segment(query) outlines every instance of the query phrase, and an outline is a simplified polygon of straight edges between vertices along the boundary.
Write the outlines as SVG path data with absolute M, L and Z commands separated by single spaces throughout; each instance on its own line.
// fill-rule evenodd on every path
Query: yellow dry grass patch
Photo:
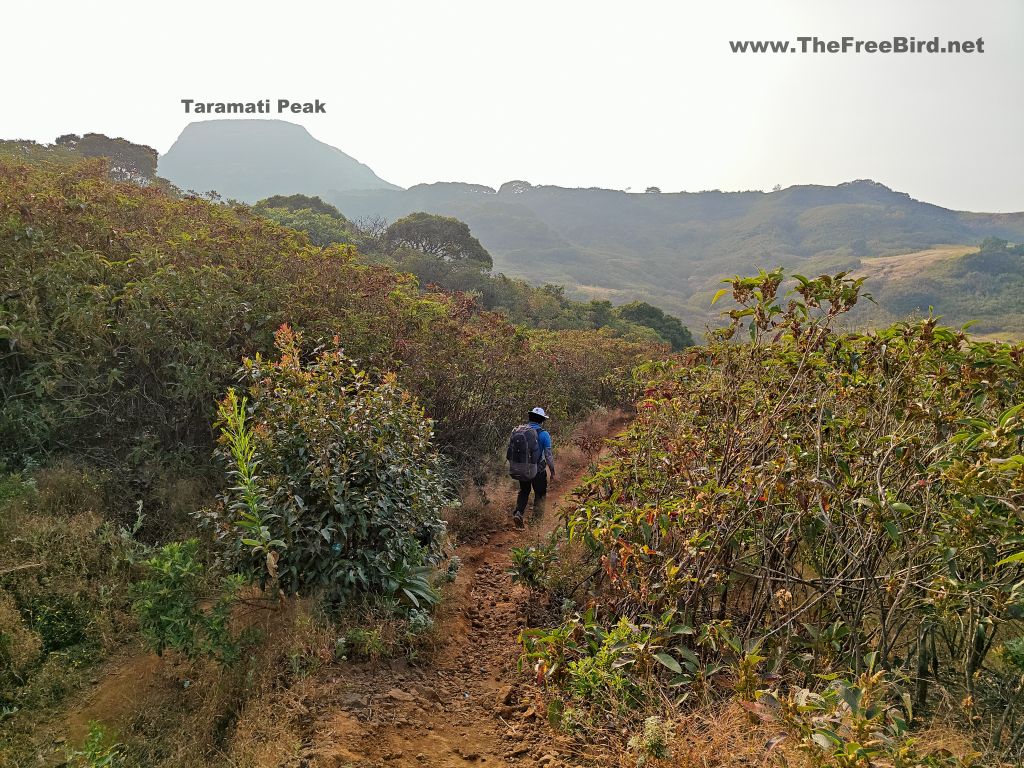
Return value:
M 919 251 L 890 256 L 862 258 L 861 267 L 853 272 L 855 277 L 866 276 L 869 280 L 902 281 L 912 279 L 926 273 L 938 263 L 960 258 L 979 249 L 977 245 L 947 244 Z
M 601 300 L 613 300 L 623 292 L 618 289 L 601 286 L 578 284 L 572 287 L 576 292 L 585 295 L 588 299 Z

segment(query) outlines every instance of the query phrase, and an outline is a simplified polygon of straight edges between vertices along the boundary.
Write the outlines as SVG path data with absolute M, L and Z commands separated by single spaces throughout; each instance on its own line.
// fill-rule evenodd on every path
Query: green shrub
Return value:
M 637 765 L 641 767 L 647 764 L 651 759 L 658 760 L 664 760 L 671 757 L 671 743 L 674 736 L 674 730 L 671 723 L 665 721 L 662 717 L 654 715 L 645 718 L 641 734 L 631 737 L 627 745 L 630 750 L 639 753 L 637 757 Z
M 531 588 L 539 588 L 552 564 L 557 560 L 558 553 L 556 545 L 557 538 L 553 535 L 546 544 L 539 546 L 513 547 L 510 552 L 513 567 L 509 571 L 514 581 L 521 583 Z
M 348 630 L 339 644 L 340 655 L 347 657 L 351 655 L 355 659 L 377 660 L 389 654 L 389 647 L 379 631 L 373 628 L 355 627 Z
M 883 670 L 873 670 L 875 655 L 866 658 L 867 669 L 855 680 L 830 680 L 819 692 L 797 687 L 784 694 L 774 691 L 763 692 L 750 710 L 757 719 L 780 726 L 786 735 L 793 737 L 814 768 L 857 768 L 861 766 L 888 765 L 904 768 L 978 768 L 982 765 L 977 754 L 958 756 L 912 736 L 910 726 L 913 714 L 909 697 L 905 696 L 900 704 L 894 704 L 892 700 L 900 698 L 900 689 Z
M 626 673 L 613 667 L 609 653 L 599 653 L 594 656 L 584 656 L 569 663 L 565 690 L 578 700 L 589 702 L 600 708 L 610 707 L 614 711 L 620 712 L 636 701 L 636 695 L 634 683 Z
M 286 327 L 276 336 L 280 359 L 274 363 L 259 357 L 245 361 L 244 374 L 249 400 L 239 400 L 233 391 L 221 402 L 221 456 L 235 479 L 225 498 L 225 513 L 240 533 L 240 546 L 251 564 L 288 594 L 317 594 L 339 604 L 357 595 L 395 596 L 412 608 L 435 603 L 438 598 L 430 577 L 441 560 L 445 531 L 440 515 L 442 507 L 455 503 L 444 482 L 439 458 L 431 443 L 432 424 L 392 375 L 376 378 L 358 370 L 339 348 L 321 350 L 307 365 L 301 362 L 300 338 Z
M 233 634 L 230 625 L 232 603 L 243 581 L 237 576 L 224 579 L 211 607 L 204 607 L 209 597 L 204 567 L 198 558 L 198 540 L 192 540 L 167 544 L 145 563 L 147 577 L 133 584 L 133 610 L 138 620 L 140 632 L 150 647 L 159 654 L 170 648 L 190 659 L 209 657 L 223 664 L 231 664 L 239 658 L 243 640 Z
M 565 625 L 551 630 L 537 628 L 524 630 L 520 637 L 526 648 L 522 661 L 533 661 L 538 680 L 556 682 L 574 699 L 578 708 L 593 708 L 596 713 L 611 710 L 621 715 L 644 704 L 649 673 L 657 661 L 659 646 L 654 642 L 655 628 L 651 625 L 637 626 L 624 617 L 608 629 L 596 621 L 594 609 L 590 609 Z
M 8 473 L 2 470 L 2 465 L 0 465 L 0 504 L 6 504 L 23 498 L 35 492 L 36 488 L 35 482 L 31 478 L 20 472 Z
M 66 755 L 68 768 L 117 768 L 124 764 L 123 749 L 122 745 L 112 740 L 100 723 L 96 722 L 89 722 L 89 734 L 81 747 L 68 749 Z
M 1024 676 L 1024 637 L 1019 637 L 1006 642 L 1002 651 L 1003 658 L 1010 664 L 1016 673 Z
M 453 556 L 449 559 L 444 575 L 444 582 L 452 583 L 456 580 L 458 572 L 461 567 L 461 558 L 457 556 Z

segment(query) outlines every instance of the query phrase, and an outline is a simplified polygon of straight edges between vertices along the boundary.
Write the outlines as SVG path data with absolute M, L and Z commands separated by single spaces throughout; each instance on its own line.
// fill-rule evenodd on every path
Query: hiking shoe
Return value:
M 513 515 L 513 520 L 514 524 L 517 529 L 521 529 L 525 528 L 525 523 L 524 518 L 522 514 L 518 512 Z

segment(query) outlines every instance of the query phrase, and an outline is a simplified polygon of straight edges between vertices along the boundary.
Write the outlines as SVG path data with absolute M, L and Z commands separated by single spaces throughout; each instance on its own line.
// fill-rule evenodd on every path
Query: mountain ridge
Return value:
M 495 188 L 475 183 L 447 181 L 417 184 L 403 190 L 375 176 L 353 186 L 351 177 L 327 172 L 320 166 L 305 176 L 290 163 L 291 173 L 269 179 L 260 169 L 264 156 L 272 157 L 275 167 L 305 154 L 302 145 L 317 141 L 296 125 L 284 145 L 224 174 L 224 163 L 208 165 L 209 189 L 254 203 L 253 195 L 236 194 L 246 175 L 258 177 L 266 196 L 299 192 L 320 196 L 352 220 L 377 217 L 392 221 L 419 210 L 465 220 L 503 273 L 532 282 L 562 284 L 573 299 L 608 299 L 615 303 L 650 300 L 697 329 L 715 318 L 708 304 L 723 277 L 777 267 L 813 273 L 844 270 L 882 274 L 881 284 L 872 286 L 882 299 L 880 317 L 897 318 L 909 308 L 916 311 L 956 304 L 951 321 L 977 320 L 952 276 L 965 272 L 955 261 L 964 250 L 942 248 L 976 246 L 989 237 L 1024 243 L 1024 214 L 958 211 L 920 200 L 872 179 L 857 179 L 835 185 L 805 184 L 769 191 L 628 192 L 622 190 L 535 185 L 517 178 Z M 1007 284 L 995 272 L 970 271 L 974 306 L 989 308 L 984 329 L 995 332 L 1010 328 L 1024 333 L 1024 315 L 1008 304 Z M 930 271 L 941 269 L 941 279 L 925 291 L 903 272 L 871 270 L 870 259 L 940 248 L 937 256 L 913 261 Z M 282 123 L 278 121 L 227 120 L 202 123 L 233 123 L 232 129 L 245 133 L 256 123 Z M 160 174 L 165 174 L 174 148 L 161 159 Z
M 869 179 L 835 185 L 799 185 L 776 191 L 644 193 L 532 185 L 522 180 L 506 183 L 497 189 L 449 182 L 417 185 L 401 192 L 370 191 L 329 194 L 330 201 L 350 217 L 381 216 L 392 221 L 418 209 L 464 219 L 494 258 L 497 269 L 534 282 L 564 283 L 575 298 L 607 298 L 617 303 L 648 299 L 682 317 L 693 328 L 710 321 L 709 301 L 723 276 L 782 265 L 798 271 L 861 270 L 863 260 L 915 252 L 947 244 L 976 245 L 990 236 L 1017 242 L 1024 240 L 1024 213 L 983 213 L 955 211 L 922 201 Z

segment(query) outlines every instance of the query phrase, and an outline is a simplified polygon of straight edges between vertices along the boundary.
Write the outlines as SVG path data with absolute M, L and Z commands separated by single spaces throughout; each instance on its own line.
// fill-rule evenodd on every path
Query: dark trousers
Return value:
M 547 490 L 547 473 L 545 465 L 538 468 L 538 474 L 530 481 L 519 480 L 520 488 L 517 498 L 515 515 L 522 516 L 524 513 L 528 502 L 531 489 L 534 491 L 534 507 L 536 511 L 542 506 Z

